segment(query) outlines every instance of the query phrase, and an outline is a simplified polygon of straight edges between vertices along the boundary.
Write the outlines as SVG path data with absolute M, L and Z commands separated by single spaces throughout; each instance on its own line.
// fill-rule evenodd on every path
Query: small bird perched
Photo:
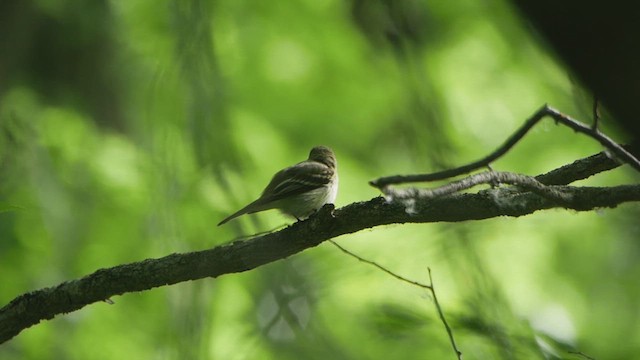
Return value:
M 333 203 L 337 194 L 338 184 L 337 161 L 333 152 L 330 148 L 323 146 L 317 146 L 311 149 L 307 160 L 281 170 L 275 174 L 259 198 L 223 220 L 217 225 L 219 226 L 239 216 L 271 209 L 276 209 L 299 220 L 307 217 L 327 203 Z

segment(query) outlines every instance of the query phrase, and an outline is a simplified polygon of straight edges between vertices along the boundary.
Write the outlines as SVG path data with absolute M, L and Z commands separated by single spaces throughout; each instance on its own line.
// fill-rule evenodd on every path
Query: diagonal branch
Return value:
M 556 190 L 567 196 L 563 207 L 553 200 L 529 191 L 512 188 L 483 190 L 475 194 L 455 194 L 429 199 L 415 199 L 410 212 L 403 203 L 389 203 L 380 197 L 364 202 L 354 203 L 334 211 L 332 206 L 327 205 L 309 219 L 295 223 L 279 231 L 197 252 L 169 255 L 163 258 L 146 260 L 99 270 L 85 277 L 21 295 L 0 309 L 0 343 L 7 341 L 31 326 L 60 314 L 72 312 L 92 303 L 104 301 L 114 296 L 187 281 L 246 271 L 277 260 L 285 258 L 338 236 L 377 226 L 398 223 L 456 222 L 491 218 L 501 216 L 522 216 L 544 209 L 566 207 L 578 210 L 587 210 L 606 207 L 615 207 L 625 202 L 640 201 L 640 185 L 625 185 L 613 187 L 587 187 L 553 186 Z M 570 166 L 562 172 L 569 177 L 571 168 L 581 171 L 579 167 Z
M 624 148 L 601 132 L 595 127 L 589 126 L 572 118 L 565 114 L 546 105 L 545 105 L 527 120 L 524 124 L 495 151 L 483 158 L 474 162 L 455 168 L 427 174 L 399 175 L 378 178 L 369 183 L 376 188 L 383 189 L 389 185 L 416 182 L 427 182 L 446 179 L 457 176 L 469 173 L 480 168 L 487 167 L 493 162 L 505 154 L 519 141 L 524 137 L 529 130 L 541 120 L 547 116 L 553 118 L 556 122 L 564 125 L 576 131 L 584 134 L 596 140 L 623 162 L 627 163 L 640 172 L 640 161 Z
M 585 158 L 579 159 L 570 164 L 561 167 L 535 177 L 540 182 L 547 185 L 567 185 L 576 181 L 585 179 L 591 176 L 619 167 L 621 164 L 616 160 L 611 158 L 607 152 L 604 151 Z

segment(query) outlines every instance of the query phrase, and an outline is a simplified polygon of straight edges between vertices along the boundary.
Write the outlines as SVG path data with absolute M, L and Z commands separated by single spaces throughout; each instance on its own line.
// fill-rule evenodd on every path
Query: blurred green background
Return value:
M 432 2 L 416 0 L 304 0 L 284 2 L 260 2 L 237 0 L 133 0 L 127 1 L 13 0 L 0 2 L 0 305 L 20 294 L 89 274 L 97 269 L 172 253 L 210 248 L 242 236 L 273 229 L 289 221 L 274 211 L 243 217 L 219 228 L 214 224 L 258 196 L 275 170 L 305 159 L 312 145 L 330 145 L 337 154 L 341 181 L 337 207 L 379 195 L 366 181 L 385 175 L 435 171 L 473 161 L 493 150 L 545 102 L 586 122 L 590 117 L 590 98 L 503 0 Z M 455 357 L 429 295 L 349 257 L 327 243 L 290 258 L 244 273 L 197 281 L 114 298 L 115 304 L 99 303 L 29 328 L 0 348 L 0 359 L 442 359 Z M 576 350 L 597 358 L 640 359 L 639 206 L 634 204 L 587 213 L 552 209 L 521 218 L 500 218 L 477 222 L 386 226 L 339 238 L 338 243 L 411 279 L 428 283 L 427 267 L 431 267 L 440 301 L 465 359 L 577 358 Z M 546 120 L 493 168 L 535 175 L 601 150 L 596 143 Z M 638 181 L 631 169 L 621 168 L 579 183 L 604 186 Z M 605 119 L 603 129 L 622 142 L 626 138 Z

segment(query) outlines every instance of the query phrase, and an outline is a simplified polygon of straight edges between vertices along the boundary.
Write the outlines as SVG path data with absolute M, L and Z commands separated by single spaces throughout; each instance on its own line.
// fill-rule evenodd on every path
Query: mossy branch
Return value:
M 397 223 L 455 222 L 486 219 L 502 216 L 524 216 L 540 210 L 555 208 L 566 208 L 583 211 L 599 208 L 613 208 L 623 203 L 640 201 L 640 185 L 627 185 L 611 187 L 578 187 L 553 184 L 553 190 L 563 193 L 562 201 L 546 196 L 541 191 L 533 192 L 525 187 L 511 186 L 482 190 L 477 193 L 458 193 L 432 198 L 417 197 L 408 209 L 405 200 L 398 202 L 388 202 L 382 197 L 356 203 L 334 210 L 332 205 L 325 206 L 315 215 L 304 221 L 297 222 L 279 231 L 201 251 L 170 255 L 156 259 L 150 259 L 99 270 L 82 278 L 65 282 L 53 287 L 41 289 L 18 296 L 0 310 L 0 343 L 7 341 L 29 327 L 58 315 L 75 311 L 95 302 L 107 301 L 114 296 L 194 280 L 251 270 L 262 265 L 285 258 L 339 236 L 378 226 Z M 619 165 L 608 157 L 600 154 L 577 161 L 547 174 L 536 177 L 540 182 L 563 183 L 563 178 L 574 180 L 592 175 L 593 171 L 585 171 L 585 167 L 593 169 L 610 169 Z

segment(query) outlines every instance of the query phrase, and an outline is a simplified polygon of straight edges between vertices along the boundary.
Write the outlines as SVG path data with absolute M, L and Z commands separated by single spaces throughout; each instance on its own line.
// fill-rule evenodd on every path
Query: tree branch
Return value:
M 567 185 L 576 181 L 585 179 L 596 174 L 619 167 L 621 164 L 610 156 L 607 152 L 604 151 L 597 154 L 577 160 L 572 163 L 553 170 L 547 173 L 536 176 L 536 179 L 543 184 L 550 185 Z
M 533 115 L 510 137 L 496 150 L 482 159 L 473 162 L 459 167 L 442 171 L 426 174 L 399 175 L 383 177 L 370 181 L 370 185 L 382 189 L 390 185 L 417 182 L 426 182 L 446 179 L 457 176 L 470 173 L 475 170 L 488 166 L 493 162 L 505 154 L 519 141 L 524 137 L 529 130 L 541 120 L 547 116 L 553 118 L 556 122 L 566 126 L 576 131 L 584 134 L 596 140 L 613 154 L 624 162 L 629 164 L 640 172 L 640 161 L 623 147 L 602 133 L 595 127 L 589 126 L 572 118 L 565 114 L 546 105 L 545 105 Z
M 430 199 L 448 195 L 468 189 L 480 184 L 507 184 L 521 187 L 565 206 L 571 208 L 570 194 L 563 193 L 560 186 L 548 186 L 541 183 L 533 177 L 515 173 L 487 171 L 482 173 L 475 174 L 460 180 L 458 180 L 443 186 L 431 189 L 422 189 L 414 188 L 396 189 L 389 187 L 383 189 L 386 198 L 390 201 L 413 201 L 419 198 Z
M 484 190 L 474 194 L 455 194 L 428 199 L 415 199 L 410 210 L 401 203 L 390 203 L 379 197 L 363 202 L 354 203 L 334 211 L 331 205 L 324 206 L 317 214 L 306 220 L 295 223 L 279 231 L 202 251 L 169 255 L 163 258 L 146 260 L 99 270 L 80 279 L 65 282 L 53 287 L 37 290 L 17 297 L 0 310 L 0 343 L 11 339 L 23 330 L 44 320 L 80 309 L 89 304 L 106 300 L 113 296 L 131 292 L 142 291 L 165 285 L 246 271 L 289 256 L 318 245 L 326 240 L 376 226 L 399 223 L 455 222 L 484 219 L 501 216 L 523 216 L 540 210 L 563 206 L 584 211 L 597 208 L 614 207 L 626 202 L 640 201 L 640 185 L 625 185 L 607 188 L 589 187 L 554 186 L 554 189 L 566 195 L 566 202 L 561 206 L 556 201 L 529 191 L 510 187 Z M 566 178 L 577 178 L 581 172 L 580 161 L 575 163 L 543 176 L 560 179 L 559 172 Z M 596 156 L 602 161 L 610 161 L 606 158 Z

